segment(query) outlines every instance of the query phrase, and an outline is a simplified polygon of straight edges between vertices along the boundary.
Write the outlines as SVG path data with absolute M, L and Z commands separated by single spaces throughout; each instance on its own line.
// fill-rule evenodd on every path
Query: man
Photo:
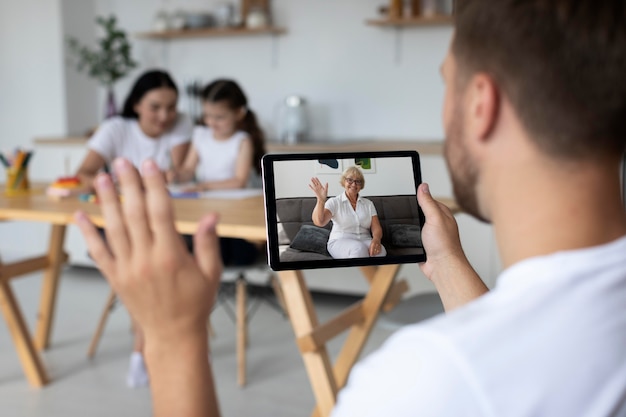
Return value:
M 493 223 L 504 268 L 494 291 L 488 292 L 462 253 L 455 221 L 447 209 L 432 199 L 426 185 L 419 186 L 418 199 L 427 219 L 422 238 L 429 258 L 421 268 L 434 283 L 449 314 L 403 329 L 390 338 L 380 350 L 357 364 L 340 395 L 333 416 L 626 416 L 626 215 L 620 199 L 619 162 L 626 145 L 626 4 L 585 0 L 465 0 L 457 3 L 456 33 L 441 71 L 447 90 L 443 115 L 446 134 L 445 152 L 457 200 L 468 213 Z M 205 322 L 208 310 L 197 293 L 214 295 L 219 269 L 214 230 L 216 218 L 208 216 L 195 236 L 203 254 L 194 263 L 177 241 L 163 184 L 152 163 L 144 166 L 145 200 L 138 175 L 123 160 L 116 163 L 125 198 L 121 210 L 108 177 L 99 177 L 97 185 L 109 227 L 111 251 L 107 250 L 83 214 L 76 217 L 96 260 L 133 315 L 145 328 L 156 415 L 218 415 L 210 368 L 204 359 L 207 349 Z M 169 316 L 150 307 L 166 305 Z

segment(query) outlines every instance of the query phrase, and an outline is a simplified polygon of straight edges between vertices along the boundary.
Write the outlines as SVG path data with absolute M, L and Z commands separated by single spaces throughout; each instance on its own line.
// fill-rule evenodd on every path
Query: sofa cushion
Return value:
M 327 251 L 327 244 L 330 233 L 327 229 L 311 225 L 302 225 L 300 229 L 289 246 L 294 249 L 310 252 L 318 253 L 324 255 L 329 255 Z
M 420 227 L 416 225 L 412 224 L 390 224 L 389 228 L 391 232 L 391 242 L 394 246 L 403 247 L 421 247 L 421 236 Z

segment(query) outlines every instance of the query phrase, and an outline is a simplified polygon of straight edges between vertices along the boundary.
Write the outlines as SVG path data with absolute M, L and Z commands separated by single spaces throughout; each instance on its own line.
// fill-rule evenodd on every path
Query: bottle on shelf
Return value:
M 403 11 L 403 0 L 390 0 L 389 10 L 388 11 L 388 15 L 390 19 L 398 19 L 402 17 Z

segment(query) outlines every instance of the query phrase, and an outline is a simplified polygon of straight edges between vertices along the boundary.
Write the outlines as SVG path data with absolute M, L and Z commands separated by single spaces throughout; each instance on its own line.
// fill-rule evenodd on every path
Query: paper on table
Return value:
M 193 182 L 185 182 L 187 183 L 173 184 L 167 184 L 167 188 L 170 193 L 182 193 L 186 190 L 194 188 L 197 185 Z
M 257 196 L 263 195 L 263 190 L 255 188 L 249 188 L 245 189 L 218 190 L 207 191 L 199 193 L 199 198 L 205 198 L 228 199 L 242 199 Z
M 183 191 L 194 187 L 195 183 L 187 183 L 183 184 L 172 184 L 168 185 L 168 190 L 173 198 L 205 198 L 228 199 L 240 199 L 263 195 L 263 190 L 255 188 L 219 190 L 214 190 L 202 192 L 195 192 L 191 193 Z

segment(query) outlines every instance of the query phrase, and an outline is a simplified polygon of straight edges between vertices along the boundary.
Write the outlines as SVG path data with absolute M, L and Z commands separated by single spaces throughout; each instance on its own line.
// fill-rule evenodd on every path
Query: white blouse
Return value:
M 361 240 L 371 239 L 372 237 L 370 229 L 373 216 L 377 216 L 377 212 L 373 202 L 359 195 L 357 199 L 356 209 L 353 209 L 348 198 L 344 191 L 343 193 L 327 200 L 324 207 L 331 212 L 333 224 L 329 238 L 329 241 L 344 238 L 351 238 Z

